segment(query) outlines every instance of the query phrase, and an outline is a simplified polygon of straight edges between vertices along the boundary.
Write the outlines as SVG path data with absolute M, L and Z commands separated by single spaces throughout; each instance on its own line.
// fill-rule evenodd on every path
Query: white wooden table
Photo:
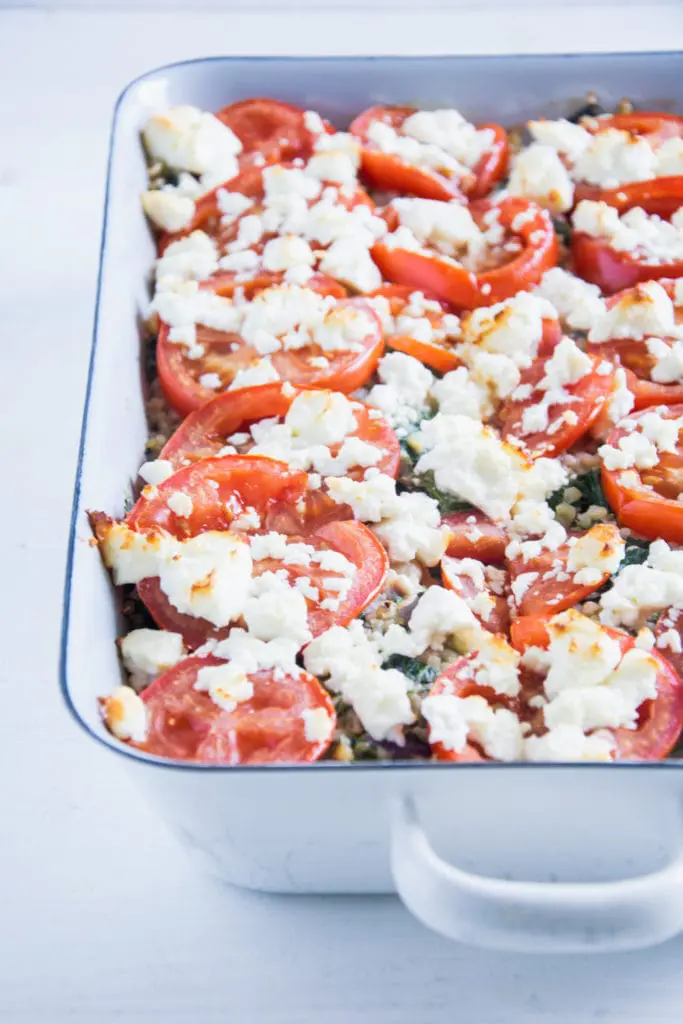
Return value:
M 135 13 L 132 0 L 115 9 L 0 8 L 0 151 L 0 434 L 4 458 L 0 510 L 3 657 L 0 669 L 0 1020 L 7 1023 L 164 1024 L 359 1022 L 390 1024 L 586 1024 L 590 1021 L 678 1024 L 683 1018 L 683 940 L 644 954 L 562 960 L 488 954 L 449 944 L 419 928 L 393 899 L 271 897 L 231 890 L 198 876 L 130 783 L 121 761 L 106 755 L 77 730 L 61 707 L 56 672 L 64 552 L 91 325 L 107 135 L 114 97 L 127 80 L 154 64 L 210 53 L 404 51 L 672 48 L 683 43 L 683 11 L 677 3 L 644 13 L 636 3 L 551 12 L 546 3 L 496 16 L 485 2 L 474 11 L 413 13 L 383 16 L 336 8 L 294 21 L 281 0 L 259 13 L 175 10 L 160 14 L 160 0 Z

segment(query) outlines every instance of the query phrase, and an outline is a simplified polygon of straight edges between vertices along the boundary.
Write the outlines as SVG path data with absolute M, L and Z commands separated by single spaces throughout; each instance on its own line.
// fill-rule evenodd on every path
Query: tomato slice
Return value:
M 473 680 L 470 666 L 476 655 L 473 653 L 462 657 L 450 664 L 446 670 L 437 677 L 428 696 L 435 696 L 444 694 L 464 698 L 471 696 L 482 696 L 494 708 L 504 708 L 517 711 L 516 702 L 502 696 L 490 688 L 479 685 Z M 475 744 L 468 742 L 460 752 L 446 748 L 440 743 L 431 744 L 433 757 L 438 761 L 479 762 L 492 760 Z
M 524 429 L 524 418 L 527 410 L 535 408 L 542 404 L 546 392 L 538 387 L 546 373 L 547 359 L 536 360 L 529 369 L 523 372 L 520 379 L 520 387 L 527 386 L 532 388 L 531 394 L 523 400 L 508 399 L 500 413 L 503 439 L 515 438 L 523 441 L 525 453 L 535 458 L 541 456 L 552 457 L 568 450 L 587 432 L 609 400 L 613 390 L 613 373 L 601 374 L 596 371 L 602 360 L 596 355 L 593 359 L 593 369 L 575 383 L 567 385 L 563 389 L 573 399 L 563 404 L 551 405 L 548 410 L 548 425 L 545 429 L 528 433 Z
M 204 354 L 197 359 L 188 358 L 188 347 L 170 341 L 168 324 L 160 322 L 156 353 L 160 385 L 167 400 L 182 415 L 186 415 L 215 397 L 218 389 L 226 391 L 240 370 L 255 365 L 262 357 L 238 335 L 197 325 L 196 340 L 204 349 Z M 300 388 L 328 389 L 349 393 L 364 385 L 375 369 L 383 352 L 384 344 L 380 321 L 372 306 L 362 299 L 345 299 L 338 302 L 336 309 L 356 310 L 365 314 L 371 327 L 360 343 L 360 350 L 349 349 L 325 354 L 320 346 L 312 344 L 298 349 L 279 349 L 270 356 L 272 366 L 281 378 Z M 211 374 L 215 387 L 206 386 L 205 374 Z
M 306 159 L 312 155 L 317 134 L 307 129 L 305 111 L 293 105 L 269 98 L 253 98 L 231 104 L 221 109 L 215 116 L 234 132 L 243 144 L 243 154 L 260 154 L 269 164 L 302 157 Z M 333 130 L 329 124 L 327 130 Z
M 651 373 L 657 361 L 654 355 L 649 351 L 647 342 L 651 335 L 645 335 L 639 338 L 615 338 L 602 342 L 588 342 L 587 351 L 597 357 L 603 357 L 624 368 L 627 386 L 634 396 L 634 407 L 636 411 L 653 406 L 678 404 L 683 402 L 683 384 L 669 383 L 659 383 L 651 380 Z M 629 289 L 608 298 L 606 308 L 611 309 L 618 304 L 637 303 L 642 300 L 636 289 Z M 671 299 L 675 300 L 675 281 L 664 279 L 660 283 Z M 670 348 L 676 339 L 657 335 L 657 342 Z M 675 320 L 677 324 L 683 323 L 683 309 L 674 305 Z
M 677 608 L 671 608 L 661 613 L 658 617 L 654 632 L 658 641 L 657 646 L 662 657 L 668 662 L 681 678 L 683 678 L 683 650 L 678 650 L 677 646 L 683 648 L 683 609 Z M 668 633 L 678 636 L 678 643 L 667 643 L 664 647 L 659 647 L 659 638 Z
M 601 482 L 606 498 L 620 525 L 628 527 L 647 539 L 662 539 L 683 545 L 683 503 L 677 499 L 683 491 L 683 448 L 680 441 L 675 452 L 661 452 L 657 465 L 648 469 L 608 470 L 603 463 L 601 470 Z M 619 438 L 636 427 L 641 416 L 647 415 L 647 411 L 630 415 L 614 429 L 607 439 L 607 445 L 618 446 Z M 665 419 L 683 416 L 683 405 L 660 408 L 660 415 Z
M 520 557 L 508 561 L 508 569 L 512 585 L 522 574 L 537 573 L 536 577 L 530 580 L 520 596 L 515 599 L 518 616 L 522 618 L 544 616 L 558 613 L 572 607 L 600 588 L 609 579 L 610 573 L 603 573 L 597 581 L 591 584 L 574 582 L 573 573 L 566 569 L 571 549 L 567 543 L 555 550 L 542 552 L 539 556 L 526 560 Z
M 473 509 L 448 514 L 442 517 L 442 523 L 448 526 L 450 533 L 447 554 L 454 558 L 473 558 L 486 564 L 498 565 L 505 561 L 505 550 L 508 543 L 508 538 L 503 528 L 491 520 L 481 510 Z
M 612 730 L 616 740 L 618 760 L 663 760 L 675 746 L 683 729 L 683 683 L 676 672 L 658 652 L 652 651 L 648 654 L 658 662 L 659 668 L 656 681 L 657 695 L 654 700 L 647 701 L 640 707 L 638 725 L 635 731 L 623 728 Z
M 573 270 L 578 276 L 591 283 L 598 285 L 605 294 L 611 295 L 636 285 L 641 282 L 663 278 L 678 278 L 683 276 L 683 260 L 670 263 L 648 263 L 636 254 L 616 250 L 604 239 L 591 236 L 581 232 L 574 232 L 572 236 L 571 251 Z
M 325 608 L 307 598 L 308 625 L 314 637 L 337 625 L 345 625 L 360 614 L 374 599 L 381 590 L 388 571 L 388 560 L 384 548 L 371 531 L 361 523 L 353 521 L 335 521 L 298 535 L 290 535 L 291 542 L 302 542 L 316 549 L 339 552 L 355 565 L 356 572 L 352 586 L 336 608 Z M 161 588 L 157 577 L 140 581 L 137 588 L 139 596 L 160 628 L 181 633 L 187 647 L 193 650 L 210 639 L 221 639 L 228 635 L 232 626 L 217 628 L 206 620 L 179 612 L 171 603 Z M 288 583 L 293 586 L 298 578 L 306 577 L 312 586 L 320 590 L 320 599 L 337 598 L 337 592 L 330 589 L 329 580 L 342 579 L 340 574 L 317 566 L 283 565 L 272 559 L 265 559 L 254 563 L 254 576 L 269 571 L 286 570 Z
M 537 284 L 545 272 L 557 263 L 558 243 L 549 214 L 534 203 L 517 197 L 509 197 L 495 205 L 499 212 L 499 220 L 507 235 L 507 245 L 517 241 L 517 251 L 511 256 L 503 247 L 499 253 L 499 263 L 492 269 L 474 272 L 445 259 L 436 252 L 420 252 L 390 247 L 384 242 L 376 242 L 371 252 L 384 278 L 434 295 L 458 309 L 472 309 L 495 304 Z M 481 220 L 494 204 L 483 201 L 471 210 L 474 219 Z
M 317 549 L 328 549 L 342 553 L 357 569 L 352 586 L 336 608 L 323 608 L 308 599 L 309 627 L 316 635 L 335 624 L 345 624 L 362 612 L 381 590 L 388 568 L 387 553 L 372 532 L 358 521 L 329 521 L 347 515 L 344 508 L 319 492 L 312 492 L 313 502 L 307 502 L 307 474 L 291 470 L 282 463 L 264 457 L 246 455 L 204 459 L 180 470 L 159 486 L 151 497 L 140 498 L 125 521 L 130 527 L 141 532 L 160 528 L 183 540 L 208 530 L 227 531 L 233 520 L 249 509 L 259 514 L 262 530 L 284 533 Z M 169 601 L 156 578 L 147 578 L 138 583 L 139 596 L 161 628 L 182 633 L 187 647 L 195 648 L 210 638 L 225 636 L 230 628 L 217 629 L 206 620 L 179 612 Z M 314 566 L 286 565 L 290 583 L 304 574 L 322 591 L 321 598 L 333 589 L 323 582 L 340 574 Z M 179 491 L 189 495 L 194 503 L 191 515 L 181 518 L 168 507 L 168 497 Z M 270 560 L 262 560 L 254 565 L 254 574 L 281 567 Z
M 420 340 L 408 334 L 402 334 L 397 328 L 384 336 L 388 347 L 412 356 L 439 373 L 444 374 L 458 367 L 460 363 L 455 347 L 457 343 L 447 337 L 444 327 L 444 317 L 449 311 L 448 306 L 439 300 L 427 295 L 420 294 L 428 307 L 419 313 L 407 314 L 406 310 L 411 307 L 411 296 L 415 295 L 415 289 L 405 285 L 386 285 L 372 293 L 371 298 L 382 297 L 388 299 L 390 315 L 394 318 L 410 315 L 414 319 L 427 319 L 436 333 L 445 335 L 438 340 Z
M 276 382 L 220 395 L 203 405 L 188 416 L 165 445 L 159 457 L 171 462 L 176 469 L 193 461 L 217 455 L 233 434 L 248 431 L 250 425 L 263 419 L 284 417 L 297 396 L 304 393 L 280 382 Z M 357 428 L 350 436 L 376 446 L 381 452 L 381 457 L 376 466 L 381 473 L 397 477 L 401 455 L 400 444 L 394 431 L 385 420 L 359 401 L 354 406 Z M 348 477 L 359 480 L 364 478 L 365 469 L 359 466 L 348 471 Z M 336 455 L 342 446 L 341 442 L 330 446 L 331 455 Z M 240 453 L 248 454 L 252 443 L 241 445 Z
M 601 201 L 615 208 L 622 214 L 635 207 L 640 207 L 649 215 L 658 215 L 666 220 L 683 205 L 683 176 L 665 176 L 663 177 L 622 185 L 612 189 L 601 189 L 600 187 L 583 184 L 577 185 L 575 192 L 576 202 L 586 199 Z
M 370 183 L 376 188 L 438 200 L 448 200 L 463 194 L 471 198 L 480 198 L 487 195 L 495 185 L 505 174 L 509 158 L 509 144 L 506 132 L 499 124 L 486 124 L 479 126 L 481 130 L 491 130 L 493 137 L 490 146 L 469 173 L 459 178 L 445 170 L 439 171 L 410 164 L 397 155 L 382 152 L 368 139 L 368 130 L 372 122 L 381 121 L 394 129 L 399 134 L 406 119 L 416 112 L 416 108 L 405 106 L 374 106 L 364 111 L 354 119 L 348 130 L 361 140 L 363 146 L 362 159 L 362 171 Z
M 504 595 L 506 577 L 503 570 L 492 569 L 479 562 L 482 577 L 477 579 L 479 573 L 472 574 L 464 571 L 465 567 L 460 559 L 444 556 L 441 562 L 441 573 L 444 586 L 458 594 L 469 606 L 483 627 L 492 632 L 507 635 L 510 617 L 507 599 Z M 492 572 L 498 575 L 498 579 L 492 577 Z
M 150 754 L 171 759 L 197 763 L 232 765 L 316 761 L 323 755 L 330 743 L 336 721 L 334 707 L 328 694 L 314 677 L 304 672 L 282 678 L 272 670 L 255 672 L 248 677 L 253 687 L 253 695 L 230 711 L 219 708 L 206 693 L 195 689 L 199 669 L 224 664 L 219 658 L 188 657 L 164 673 L 141 693 L 148 712 L 148 736 L 144 743 L 134 745 Z M 323 709 L 330 718 L 330 734 L 326 739 L 314 741 L 307 740 L 302 712 L 306 709 Z

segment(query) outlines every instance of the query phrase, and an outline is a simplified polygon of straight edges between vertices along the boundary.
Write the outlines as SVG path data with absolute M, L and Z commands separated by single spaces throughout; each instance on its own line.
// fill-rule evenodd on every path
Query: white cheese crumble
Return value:
M 177 633 L 155 629 L 140 628 L 131 631 L 120 641 L 120 650 L 124 667 L 131 677 L 131 684 L 137 689 L 144 687 L 163 672 L 181 660 L 186 654 L 182 636 Z
M 304 735 L 306 740 L 311 743 L 319 743 L 324 742 L 330 738 L 334 728 L 334 722 L 327 710 L 323 707 L 317 708 L 304 708 L 301 713 L 301 717 L 304 723 Z
M 600 597 L 600 620 L 606 624 L 633 627 L 654 613 L 672 607 L 683 606 L 683 552 L 670 548 L 666 541 L 658 540 L 651 544 L 646 561 L 639 565 L 628 565 L 621 570 L 610 589 Z
M 236 135 L 212 114 L 188 105 L 170 108 L 149 118 L 142 132 L 145 144 L 151 156 L 173 169 L 190 172 L 200 176 L 205 191 L 235 176 L 238 171 L 237 155 L 242 151 L 242 144 Z
M 128 686 L 119 686 L 111 695 L 105 699 L 104 708 L 104 718 L 107 725 L 113 735 L 122 740 L 130 740 L 141 744 L 147 738 L 148 726 L 148 716 L 146 706 L 135 690 Z
M 561 320 L 570 329 L 586 331 L 591 329 L 596 321 L 605 314 L 605 303 L 601 297 L 599 288 L 584 281 L 560 267 L 553 267 L 545 273 L 539 285 L 534 289 L 533 294 L 547 301 L 553 306 Z
M 514 159 L 507 187 L 508 194 L 532 199 L 552 212 L 559 213 L 570 209 L 574 199 L 574 187 L 569 174 L 558 154 L 551 146 L 535 143 L 520 152 Z
M 247 674 L 238 662 L 227 662 L 223 664 L 201 667 L 193 687 L 200 692 L 207 692 L 212 702 L 224 711 L 231 712 L 241 703 L 250 699 L 254 693 L 253 683 L 249 680 Z

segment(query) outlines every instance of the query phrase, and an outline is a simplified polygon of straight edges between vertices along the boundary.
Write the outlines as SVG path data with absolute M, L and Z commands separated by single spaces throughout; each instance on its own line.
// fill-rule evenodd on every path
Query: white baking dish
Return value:
M 97 308 L 66 579 L 61 675 L 66 701 L 79 723 L 104 746 L 122 756 L 190 848 L 221 878 L 239 885 L 278 892 L 397 892 L 417 917 L 447 936 L 493 948 L 558 951 L 629 949 L 657 943 L 683 930 L 683 772 L 677 762 L 643 765 L 366 764 L 220 768 L 163 763 L 125 747 L 107 733 L 99 720 L 96 697 L 117 685 L 120 671 L 115 651 L 117 614 L 110 581 L 91 542 L 85 510 L 95 507 L 118 515 L 141 460 L 146 434 L 137 320 L 148 303 L 147 281 L 155 250 L 137 199 L 147 176 L 138 131 L 151 110 L 184 101 L 212 110 L 249 95 L 272 95 L 319 111 L 344 127 L 353 113 L 376 102 L 458 105 L 472 120 L 499 120 L 509 125 L 538 114 L 557 116 L 574 108 L 590 88 L 608 105 L 627 94 L 649 109 L 680 110 L 681 54 L 497 58 L 214 59 L 175 65 L 149 73 L 126 88 L 117 105 L 112 134 Z

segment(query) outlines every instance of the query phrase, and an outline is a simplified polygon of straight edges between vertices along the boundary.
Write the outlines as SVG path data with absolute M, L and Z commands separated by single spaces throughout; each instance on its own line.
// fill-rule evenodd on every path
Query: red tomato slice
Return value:
M 362 612 L 380 591 L 388 570 L 387 553 L 375 536 L 362 523 L 329 521 L 346 515 L 344 508 L 316 491 L 312 504 L 306 500 L 307 474 L 290 470 L 282 463 L 259 456 L 226 456 L 221 458 L 208 458 L 180 470 L 158 487 L 152 497 L 139 499 L 126 520 L 129 526 L 141 532 L 161 528 L 181 539 L 191 537 L 208 530 L 228 530 L 233 519 L 250 508 L 259 513 L 262 531 L 283 532 L 318 549 L 329 549 L 340 552 L 357 567 L 354 583 L 337 609 L 324 609 L 309 600 L 309 628 L 317 634 L 336 624 L 345 624 Z M 182 633 L 188 647 L 195 648 L 211 637 L 224 636 L 230 629 L 217 629 L 205 620 L 178 612 L 163 593 L 156 577 L 138 583 L 138 593 L 160 628 Z M 292 582 L 305 571 L 314 586 L 321 585 L 325 593 L 329 588 L 318 583 L 340 574 L 315 567 L 288 566 L 286 570 Z M 181 518 L 168 507 L 167 498 L 178 490 L 191 496 L 194 507 L 190 516 Z M 255 567 L 256 574 L 275 567 L 270 561 L 260 561 Z
M 309 628 L 315 637 L 336 625 L 345 625 L 360 614 L 374 599 L 381 590 L 388 571 L 388 560 L 385 550 L 371 531 L 361 523 L 353 521 L 336 521 L 299 535 L 290 536 L 292 542 L 300 541 L 318 550 L 329 550 L 341 553 L 357 567 L 354 581 L 345 598 L 334 608 L 324 608 L 307 598 Z M 140 581 L 137 588 L 139 596 L 160 628 L 181 633 L 187 648 L 194 649 L 210 639 L 224 638 L 230 632 L 231 626 L 217 628 L 206 620 L 179 612 L 170 602 L 161 588 L 157 577 Z M 328 598 L 335 599 L 339 594 L 330 589 L 326 581 L 341 578 L 341 574 L 316 566 L 282 565 L 274 559 L 265 559 L 254 564 L 254 576 L 269 571 L 286 570 L 289 584 L 293 585 L 298 578 L 305 577 L 319 590 L 321 600 Z
M 412 356 L 439 373 L 445 374 L 461 364 L 455 350 L 455 343 L 445 338 L 439 341 L 421 341 L 409 335 L 402 335 L 398 333 L 388 333 L 385 338 L 388 347 Z M 410 297 L 415 294 L 415 289 L 405 285 L 386 285 L 374 292 L 371 297 L 385 297 L 388 301 L 392 318 L 398 318 L 410 304 Z M 425 300 L 438 304 L 439 310 L 426 309 L 420 316 L 429 320 L 435 330 L 443 330 L 443 317 L 450 312 L 446 304 L 428 295 L 424 295 Z
M 176 469 L 190 462 L 217 455 L 232 434 L 247 431 L 251 424 L 263 419 L 284 417 L 293 401 L 301 391 L 277 382 L 221 395 L 206 403 L 187 417 L 165 445 L 159 457 L 171 462 Z M 377 447 L 381 452 L 381 457 L 376 466 L 381 473 L 397 477 L 401 457 L 400 444 L 394 431 L 384 419 L 376 416 L 363 403 L 355 402 L 357 428 L 351 435 Z M 347 475 L 361 481 L 366 470 L 359 466 L 351 469 Z M 341 442 L 330 447 L 331 454 L 336 455 L 342 446 Z M 248 454 L 251 444 L 241 446 L 241 454 Z
M 664 177 L 619 186 L 613 189 L 605 189 L 584 184 L 577 185 L 575 192 L 576 202 L 586 199 L 603 202 L 615 208 L 622 214 L 635 207 L 640 207 L 650 215 L 654 214 L 667 219 L 683 205 L 683 176 L 666 176 Z
M 193 231 L 202 230 L 216 241 L 220 255 L 225 255 L 229 244 L 235 241 L 238 235 L 240 222 L 245 216 L 260 215 L 264 212 L 264 189 L 262 168 L 252 166 L 244 169 L 235 177 L 211 190 L 196 201 L 194 218 L 187 229 L 173 234 L 167 233 L 162 234 L 159 241 L 159 251 L 161 255 L 170 242 L 186 236 Z M 218 196 L 220 189 L 242 194 L 254 202 L 242 215 L 227 223 L 224 222 Z M 366 206 L 374 211 L 374 203 L 363 189 L 356 188 L 348 194 L 339 191 L 337 204 L 351 210 L 358 206 Z M 262 253 L 265 243 L 276 235 L 270 232 L 262 236 L 259 242 L 249 247 L 255 252 Z M 306 202 L 309 208 L 319 200 L 311 199 Z M 255 271 L 253 276 L 264 277 L 263 271 Z M 285 168 L 293 167 L 291 163 L 286 162 L 281 165 Z M 325 248 L 317 244 L 318 249 Z M 339 188 L 331 183 L 333 188 Z
M 162 322 L 159 329 L 156 353 L 160 385 L 169 403 L 182 415 L 188 414 L 216 396 L 216 389 L 227 390 L 239 370 L 247 368 L 261 358 L 254 348 L 242 341 L 239 335 L 198 326 L 196 332 L 197 342 L 204 347 L 204 355 L 197 359 L 188 359 L 186 346 L 170 342 L 168 326 Z M 380 320 L 371 305 L 360 299 L 339 300 L 338 308 L 354 308 L 366 314 L 373 327 L 362 341 L 362 351 L 340 351 L 326 356 L 318 345 L 312 345 L 294 350 L 281 350 L 271 354 L 271 363 L 281 378 L 300 388 L 328 389 L 349 393 L 364 385 L 376 368 L 384 348 Z M 202 375 L 215 374 L 220 383 L 215 389 L 201 383 Z M 324 366 L 315 365 L 322 358 L 328 359 Z
M 633 730 L 623 728 L 612 730 L 617 744 L 617 758 L 623 760 L 663 760 L 675 746 L 683 728 L 683 683 L 669 663 L 657 651 L 652 651 L 648 654 L 658 662 L 659 668 L 656 683 L 657 695 L 654 700 L 647 701 L 639 708 L 639 719 L 637 728 Z
M 500 221 L 508 236 L 507 244 L 516 239 L 520 248 L 511 256 L 504 249 L 500 249 L 498 265 L 491 269 L 474 272 L 443 259 L 435 250 L 433 254 L 388 247 L 384 242 L 376 242 L 370 252 L 385 278 L 434 295 L 458 309 L 472 309 L 495 304 L 537 284 L 545 272 L 557 263 L 558 243 L 549 214 L 534 203 L 511 196 L 496 204 Z M 474 219 L 481 219 L 493 204 L 483 202 L 472 208 Z
M 484 574 L 484 586 L 480 586 L 478 581 L 464 571 L 461 560 L 444 555 L 441 562 L 441 573 L 444 586 L 458 594 L 470 607 L 482 626 L 492 632 L 507 635 L 510 617 L 507 599 L 503 594 L 505 574 L 502 570 L 492 570 L 503 578 L 499 581 L 491 580 L 491 569 L 480 562 L 481 569 Z M 482 610 L 477 610 L 477 606 L 472 607 L 472 603 L 481 595 L 485 595 L 489 602 L 482 603 Z M 498 583 L 498 593 L 494 588 L 494 583 Z M 490 569 L 487 575 L 485 569 Z
M 523 441 L 525 453 L 535 458 L 542 456 L 551 457 L 568 450 L 587 432 L 609 400 L 613 390 L 613 374 L 598 374 L 597 368 L 603 360 L 596 356 L 593 360 L 593 370 L 574 384 L 566 385 L 564 389 L 574 401 L 549 406 L 548 427 L 541 431 L 526 434 L 523 429 L 523 421 L 526 410 L 539 406 L 546 393 L 537 386 L 545 376 L 547 360 L 539 359 L 521 375 L 520 386 L 528 385 L 533 389 L 529 397 L 520 401 L 508 400 L 501 411 L 502 435 L 504 439 L 517 438 Z M 574 422 L 569 422 L 564 418 L 565 414 L 572 414 Z
M 454 558 L 473 558 L 487 564 L 502 564 L 505 559 L 505 550 L 509 540 L 503 528 L 491 520 L 481 511 L 473 508 L 472 510 L 451 513 L 442 517 L 442 522 L 448 526 L 451 534 L 446 554 Z
M 553 551 L 545 551 L 536 557 L 525 560 L 521 557 L 509 560 L 508 568 L 512 584 L 520 576 L 527 573 L 537 573 L 536 577 L 528 582 L 528 585 L 519 598 L 515 599 L 518 617 L 542 616 L 558 613 L 576 605 L 602 586 L 609 578 L 610 573 L 604 573 L 597 582 L 590 584 L 580 584 L 573 581 L 573 573 L 566 568 L 571 548 L 567 543 Z M 613 531 L 608 534 L 604 527 L 592 527 L 598 537 L 603 530 L 607 535 L 606 540 Z
M 213 657 L 189 657 L 162 674 L 140 694 L 149 714 L 148 737 L 144 743 L 134 745 L 152 755 L 197 763 L 232 765 L 315 761 L 321 757 L 329 746 L 336 721 L 335 711 L 329 696 L 317 680 L 306 672 L 277 679 L 273 670 L 256 672 L 248 677 L 254 689 L 253 696 L 237 705 L 233 711 L 223 710 L 212 701 L 207 693 L 196 690 L 194 686 L 200 669 L 224 663 Z M 314 742 L 306 739 L 302 712 L 306 709 L 324 709 L 331 718 L 330 738 Z
M 472 653 L 459 659 L 448 666 L 446 670 L 438 676 L 434 683 L 429 695 L 433 696 L 445 694 L 465 698 L 471 696 L 483 696 L 494 709 L 499 707 L 517 711 L 516 703 L 500 695 L 490 688 L 481 686 L 474 682 L 470 666 L 476 655 Z M 459 752 L 445 748 L 440 742 L 431 744 L 433 757 L 440 761 L 478 762 L 491 760 L 475 743 L 467 743 L 463 750 Z
M 610 295 L 634 286 L 641 282 L 663 278 L 678 278 L 683 276 L 683 261 L 657 264 L 645 262 L 643 258 L 634 253 L 618 251 L 612 248 L 607 240 L 591 236 L 581 232 L 574 232 L 572 236 L 571 249 L 573 270 L 580 277 L 599 286 L 603 293 Z
M 472 170 L 465 176 L 458 178 L 447 172 L 421 168 L 406 162 L 398 156 L 381 152 L 368 138 L 367 132 L 371 122 L 379 120 L 390 125 L 398 134 L 406 119 L 416 112 L 416 108 L 375 106 L 364 111 L 352 122 L 349 131 L 360 139 L 363 145 L 362 160 L 362 172 L 375 188 L 439 200 L 447 200 L 464 194 L 471 198 L 485 197 L 506 172 L 509 156 L 509 146 L 507 134 L 499 124 L 484 124 L 479 128 L 493 131 L 493 142 Z
M 677 404 L 683 402 L 683 385 L 658 383 L 651 380 L 651 374 L 657 359 L 648 351 L 647 340 L 650 335 L 641 338 L 617 338 L 597 343 L 588 343 L 587 351 L 597 357 L 602 357 L 622 366 L 626 372 L 627 386 L 634 396 L 634 407 L 636 411 L 652 406 Z M 608 309 L 612 309 L 616 304 L 630 301 L 636 303 L 641 299 L 636 288 L 611 296 L 606 303 Z M 675 297 L 675 281 L 661 279 L 660 283 L 673 301 Z M 683 310 L 676 306 L 674 310 L 676 323 L 683 323 Z M 658 341 L 670 347 L 675 339 L 658 337 Z
M 658 641 L 657 645 L 660 655 L 668 662 L 681 678 L 683 678 L 683 650 L 678 650 L 677 646 L 683 648 L 683 610 L 678 608 L 671 608 L 659 615 L 654 632 Z M 673 644 L 667 642 L 666 646 L 660 647 L 659 638 L 668 633 L 678 637 L 678 643 L 674 640 Z
M 683 504 L 677 497 L 683 490 L 683 447 L 679 441 L 676 452 L 662 452 L 656 466 L 650 469 L 608 470 L 603 464 L 601 470 L 601 482 L 606 498 L 620 525 L 628 527 L 647 539 L 662 539 L 683 545 Z M 634 414 L 621 422 L 608 437 L 607 444 L 617 446 L 619 440 L 627 431 L 625 425 L 637 423 L 641 415 L 646 415 L 648 411 Z M 676 418 L 683 415 L 683 405 L 662 407 L 660 415 L 664 418 Z M 638 480 L 638 486 L 633 481 L 634 475 Z
M 243 154 L 260 154 L 269 164 L 302 157 L 306 159 L 312 155 L 317 135 L 306 127 L 305 111 L 295 106 L 270 98 L 254 98 L 237 102 L 223 108 L 215 116 L 238 136 L 243 146 Z M 327 130 L 333 130 L 330 125 Z

